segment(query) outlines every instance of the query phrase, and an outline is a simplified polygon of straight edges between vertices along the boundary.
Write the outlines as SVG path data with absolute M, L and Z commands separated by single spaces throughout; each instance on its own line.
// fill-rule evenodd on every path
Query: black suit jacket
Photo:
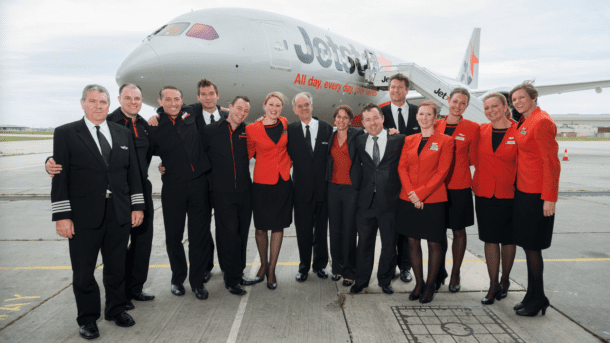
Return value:
M 398 165 L 406 135 L 396 134 L 388 137 L 384 155 L 378 166 L 375 166 L 372 158 L 365 150 L 366 144 L 369 134 L 367 133 L 356 138 L 358 153 L 361 162 L 362 174 L 358 204 L 359 208 L 363 209 L 367 209 L 371 206 L 376 185 L 376 195 L 379 206 L 385 210 L 394 210 L 397 206 L 401 188 L 401 184 L 398 172 Z
M 357 153 L 357 148 L 356 146 L 357 142 L 356 138 L 366 132 L 360 128 L 348 128 L 346 142 L 350 159 L 352 163 L 350 170 L 350 179 L 355 189 L 359 188 L 361 180 L 361 169 L 360 160 Z M 328 144 L 327 172 L 326 177 L 326 182 L 331 182 L 334 160 L 330 152 L 335 138 L 336 131 L 333 131 L 329 139 Z
M 300 121 L 294 122 L 288 125 L 288 140 L 287 149 L 293 164 L 293 173 L 292 178 L 293 182 L 294 202 L 327 201 L 327 185 L 326 178 L 327 158 L 329 146 L 329 138 L 333 131 L 332 125 L 319 119 L 318 131 L 313 154 L 306 144 L 305 137 Z
M 418 107 L 407 103 L 409 108 L 409 114 L 407 122 L 405 123 L 406 127 L 406 132 L 399 132 L 407 136 L 422 132 L 416 118 Z M 398 123 L 395 124 L 391 109 L 391 103 L 381 108 L 384 116 L 384 121 L 383 126 L 387 129 L 393 128 L 398 129 Z
M 107 121 L 112 139 L 112 149 L 109 165 L 106 164 L 83 118 L 81 120 L 60 126 L 54 131 L 54 150 L 53 154 L 55 161 L 63 167 L 62 172 L 53 178 L 51 195 L 52 205 L 52 221 L 71 218 L 76 228 L 98 228 L 104 219 L 107 189 L 109 184 L 113 196 L 118 222 L 123 225 L 131 221 L 131 211 L 144 210 L 145 206 L 138 162 L 132 136 L 129 130 L 117 124 Z

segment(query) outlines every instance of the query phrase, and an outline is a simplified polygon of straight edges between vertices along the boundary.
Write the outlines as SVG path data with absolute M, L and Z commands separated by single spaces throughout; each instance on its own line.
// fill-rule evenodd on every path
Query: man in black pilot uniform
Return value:
M 326 172 L 329 145 L 328 141 L 333 131 L 332 126 L 328 123 L 312 117 L 312 99 L 311 94 L 304 92 L 296 95 L 293 99 L 293 110 L 301 120 L 288 125 L 288 139 L 287 149 L 293 164 L 294 217 L 300 260 L 299 269 L 295 279 L 299 282 L 306 282 L 310 268 L 321 278 L 325 279 L 329 277 L 325 269 L 329 260 L 327 239 L 328 231 L 328 212 Z M 313 266 L 312 263 L 312 249 L 313 251 Z
M 106 120 L 109 106 L 109 95 L 107 90 L 99 85 L 87 85 L 83 91 L 81 104 L 86 116 L 81 120 L 60 126 L 54 132 L 54 158 L 65 169 L 51 181 L 52 218 L 56 223 L 56 231 L 60 236 L 69 238 L 69 249 L 73 272 L 73 285 L 78 311 L 77 322 L 81 326 L 80 335 L 88 340 L 100 336 L 96 323 L 101 311 L 99 288 L 94 276 L 97 258 L 100 248 L 104 264 L 103 279 L 106 293 L 105 320 L 113 321 L 119 326 L 127 327 L 136 324 L 131 316 L 125 312 L 125 257 L 130 228 L 141 224 L 145 205 L 137 159 L 130 131 Z
M 210 212 L 208 192 L 208 184 L 205 173 L 209 171 L 210 164 L 202 144 L 203 126 L 201 116 L 189 114 L 182 106 L 182 92 L 175 87 L 166 86 L 159 93 L 161 107 L 156 110 L 159 115 L 158 126 L 149 126 L 149 138 L 153 154 L 160 156 L 166 169 L 162 179 L 163 183 L 161 196 L 166 236 L 166 245 L 172 271 L 171 293 L 180 297 L 186 293 L 183 284 L 187 275 L 187 260 L 182 242 L 186 217 L 188 212 L 189 258 L 190 267 L 189 282 L 198 299 L 203 300 L 208 299 L 208 292 L 203 285 L 209 262 L 211 245 L 210 222 Z
M 223 265 L 225 286 L 232 294 L 243 295 L 247 293 L 241 285 L 253 285 L 256 281 L 242 277 L 246 264 L 246 250 L 252 214 L 252 181 L 250 175 L 246 133 L 243 121 L 247 118 L 250 106 L 248 97 L 237 96 L 229 107 L 230 115 L 204 127 L 204 147 L 210 159 L 212 170 L 208 177 L 215 206 L 216 243 L 219 255 L 223 255 Z
M 396 263 L 395 232 L 396 212 L 401 185 L 398 173 L 398 167 L 405 136 L 400 134 L 388 135 L 387 130 L 382 127 L 384 119 L 378 106 L 374 104 L 369 104 L 364 107 L 362 112 L 363 124 L 367 133 L 356 138 L 357 142 L 358 156 L 361 162 L 361 181 L 358 202 L 358 211 L 356 220 L 358 236 L 356 281 L 349 292 L 358 293 L 368 286 L 373 268 L 376 236 L 378 228 L 381 240 L 381 251 L 377 276 L 379 285 L 384 293 L 393 294 L 393 289 L 390 284 L 394 273 Z
M 390 77 L 389 82 L 389 94 L 391 99 L 391 103 L 381 108 L 384 119 L 383 126 L 387 129 L 397 129 L 399 133 L 407 136 L 421 132 L 419 125 L 416 118 L 418 107 L 406 102 L 406 96 L 409 92 L 410 80 L 400 72 Z M 396 239 L 397 261 L 397 265 L 400 271 L 400 277 L 401 281 L 406 282 L 412 281 L 412 276 L 409 271 L 411 268 L 411 264 L 408 247 L 408 243 L 405 236 L 398 233 Z M 409 225 L 406 223 L 397 223 L 397 225 Z

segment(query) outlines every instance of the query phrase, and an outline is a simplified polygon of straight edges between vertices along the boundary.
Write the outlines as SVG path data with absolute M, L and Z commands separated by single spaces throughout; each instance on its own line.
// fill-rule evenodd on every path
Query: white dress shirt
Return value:
M 380 138 L 377 141 L 379 147 L 380 157 L 380 163 L 382 159 L 383 160 L 385 150 L 386 150 L 387 139 L 388 135 L 386 129 L 382 129 L 381 133 L 376 136 Z M 374 140 L 372 139 L 374 136 L 369 135 L 367 139 L 365 147 L 365 151 L 370 155 L 371 159 L 373 159 L 373 152 Z
M 312 150 L 315 150 L 315 147 L 318 130 L 319 124 L 318 120 L 314 118 L 312 118 L 309 123 L 310 124 L 306 124 L 301 121 L 303 131 L 305 138 L 306 136 L 306 125 L 309 125 L 309 129 L 311 137 L 311 142 Z
M 399 130 L 399 128 L 398 109 L 401 108 L 402 110 L 402 115 L 404 120 L 405 126 L 406 128 L 407 126 L 409 115 L 409 107 L 407 102 L 406 102 L 402 105 L 404 106 L 399 107 L 392 103 L 391 104 L 391 110 L 395 125 L 396 125 L 396 129 Z M 399 133 L 404 134 L 404 131 Z
M 215 122 L 218 122 L 221 118 L 221 116 L 217 107 L 216 106 L 216 110 L 212 113 L 207 112 L 204 108 L 202 111 L 206 125 L 211 123 L 211 117 L 213 114 Z
M 90 121 L 85 116 L 84 118 L 86 125 L 90 132 L 100 152 L 100 154 L 102 153 L 100 144 L 98 139 L 96 125 Z M 112 148 L 112 139 L 107 122 L 106 120 L 99 125 L 100 127 L 100 131 L 104 136 L 108 142 L 111 148 Z

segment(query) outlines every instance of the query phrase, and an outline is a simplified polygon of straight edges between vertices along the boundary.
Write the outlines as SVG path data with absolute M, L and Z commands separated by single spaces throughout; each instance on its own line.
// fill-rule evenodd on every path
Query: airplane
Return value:
M 411 86 L 419 95 L 408 95 L 407 102 L 417 105 L 427 99 L 437 103 L 441 115 L 448 113 L 447 98 L 452 89 L 462 86 L 471 92 L 471 101 L 463 117 L 480 123 L 488 122 L 483 113 L 482 97 L 492 92 L 500 92 L 507 96 L 512 86 L 478 90 L 480 35 L 480 28 L 474 29 L 455 79 L 440 75 L 415 64 L 294 18 L 260 10 L 228 8 L 216 8 L 190 12 L 176 17 L 151 34 L 122 62 L 116 73 L 117 84 L 134 83 L 142 87 L 144 104 L 156 107 L 159 91 L 163 86 L 172 85 L 182 90 L 185 104 L 197 102 L 197 81 L 205 77 L 219 87 L 219 105 L 225 105 L 238 95 L 246 95 L 251 101 L 251 112 L 262 111 L 264 96 L 273 91 L 280 91 L 287 97 L 282 114 L 291 121 L 299 119 L 290 109 L 292 96 L 307 90 L 313 95 L 314 116 L 332 122 L 332 113 L 337 106 L 349 105 L 356 115 L 366 103 L 389 104 L 387 79 L 398 71 L 410 78 Z M 599 93 L 610 85 L 610 80 L 537 86 L 540 96 L 592 89 Z M 250 121 L 257 119 L 255 115 L 250 117 Z

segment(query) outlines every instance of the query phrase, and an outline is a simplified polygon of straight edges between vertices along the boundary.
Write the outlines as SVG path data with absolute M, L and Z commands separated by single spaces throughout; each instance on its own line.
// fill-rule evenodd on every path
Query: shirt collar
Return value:
M 309 123 L 310 124 L 305 124 L 305 123 L 301 121 L 302 129 L 304 130 L 306 129 L 306 125 L 309 125 L 310 129 L 312 129 L 316 128 L 318 124 L 318 120 L 312 117 L 312 118 Z
M 403 114 L 406 114 L 408 110 L 408 104 L 405 100 L 405 104 L 404 102 L 403 106 L 399 107 L 396 105 L 392 103 L 391 104 L 392 113 L 398 113 L 398 108 L 401 108 Z
M 206 110 L 202 108 L 202 112 L 206 118 L 210 118 L 212 114 L 213 116 L 214 114 L 215 121 L 218 121 L 220 118 L 220 114 L 217 106 L 215 110 L 213 113 L 211 113 L 206 111 Z
M 84 120 L 87 127 L 90 131 L 96 130 L 95 126 L 97 126 L 89 120 L 88 119 L 86 116 L 84 116 Z M 104 120 L 99 126 L 102 131 L 109 131 L 108 125 L 106 120 Z
M 374 137 L 379 137 L 380 140 L 385 140 L 387 137 L 387 131 L 386 129 L 382 129 L 382 130 L 377 136 L 373 136 L 369 134 L 369 138 L 372 139 Z

